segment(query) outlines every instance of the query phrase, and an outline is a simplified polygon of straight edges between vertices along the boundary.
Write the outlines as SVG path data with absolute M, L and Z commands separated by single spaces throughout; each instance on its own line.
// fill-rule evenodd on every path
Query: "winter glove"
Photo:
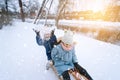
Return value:
M 39 35 L 40 31 L 39 31 L 35 33 L 37 34 L 35 35 L 39 36 L 40 34 Z
M 93 80 L 91 76 L 89 75 L 85 69 L 76 62 L 75 64 L 74 62 L 74 65 L 77 71 L 84 76 L 89 80 Z
M 54 35 L 55 30 L 54 28 L 51 32 L 51 35 Z
M 39 35 L 40 31 L 38 31 L 34 29 L 33 30 L 36 34 L 38 37 L 40 34 Z

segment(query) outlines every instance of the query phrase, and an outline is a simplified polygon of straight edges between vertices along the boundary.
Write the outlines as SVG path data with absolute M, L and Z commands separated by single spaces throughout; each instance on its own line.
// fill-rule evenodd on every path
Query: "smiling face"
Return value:
M 45 40 L 49 40 L 51 35 L 49 34 L 51 33 L 46 33 L 45 35 L 44 33 L 44 38 Z

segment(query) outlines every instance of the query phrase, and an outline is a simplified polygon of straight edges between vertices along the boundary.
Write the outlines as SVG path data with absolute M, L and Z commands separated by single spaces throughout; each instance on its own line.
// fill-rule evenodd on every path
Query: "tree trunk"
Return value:
M 19 4 L 21 17 L 22 21 L 25 22 L 24 12 L 23 11 L 22 4 L 22 0 L 19 0 Z
M 36 17 L 34 23 L 35 24 L 38 18 L 41 13 L 43 8 L 46 1 L 47 0 L 43 0 L 42 4 Z
M 57 28 L 58 26 L 59 20 L 61 16 L 60 17 L 61 13 L 65 7 L 65 6 L 67 2 L 67 0 L 59 0 L 58 10 L 56 15 L 56 19 L 55 22 L 56 20 L 55 24 Z
M 47 25 L 47 18 L 49 14 L 49 12 L 53 3 L 53 0 L 52 0 L 48 9 L 48 11 L 45 18 L 45 25 Z
M 5 0 L 5 2 L 6 14 L 8 14 L 8 0 Z

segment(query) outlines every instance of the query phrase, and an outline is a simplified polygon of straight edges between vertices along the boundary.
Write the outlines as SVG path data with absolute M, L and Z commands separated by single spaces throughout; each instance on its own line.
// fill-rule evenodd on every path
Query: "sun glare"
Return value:
M 106 4 L 105 2 L 107 1 L 104 0 L 76 0 L 76 4 L 74 0 L 73 3 L 74 1 L 75 10 L 84 10 L 82 11 L 87 10 L 93 10 L 94 12 L 101 11 L 105 8 Z
M 104 9 L 105 2 L 104 4 L 103 0 L 97 0 L 92 4 L 91 3 L 92 6 L 91 8 L 94 12 L 101 11 Z

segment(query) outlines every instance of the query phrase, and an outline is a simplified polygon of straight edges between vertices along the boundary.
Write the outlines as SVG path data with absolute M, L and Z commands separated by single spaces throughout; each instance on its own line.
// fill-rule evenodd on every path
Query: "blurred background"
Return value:
M 107 42 L 113 43 L 120 42 L 120 0 L 0 0 L 0 29 L 7 25 L 12 25 L 13 18 L 14 19 L 21 19 L 24 23 L 27 19 L 31 19 L 31 22 L 35 21 L 33 22 L 35 23 L 39 18 L 40 24 L 41 22 L 40 20 L 46 20 L 45 23 L 46 24 L 50 25 L 57 24 L 56 27 L 60 29 L 70 29 L 76 32 L 82 33 L 90 37 Z M 47 22 L 48 19 L 53 20 L 55 20 L 55 22 L 51 23 Z M 36 23 L 39 24 L 39 22 Z

